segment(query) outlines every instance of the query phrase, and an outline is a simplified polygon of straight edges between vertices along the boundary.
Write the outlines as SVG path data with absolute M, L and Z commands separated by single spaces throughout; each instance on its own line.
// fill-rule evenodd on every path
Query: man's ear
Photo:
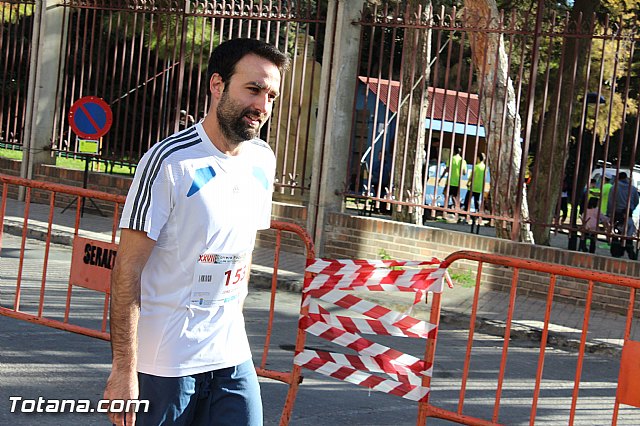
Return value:
M 224 90 L 224 82 L 222 78 L 218 73 L 214 73 L 210 78 L 209 87 L 211 93 L 214 98 L 219 98 L 222 94 Z

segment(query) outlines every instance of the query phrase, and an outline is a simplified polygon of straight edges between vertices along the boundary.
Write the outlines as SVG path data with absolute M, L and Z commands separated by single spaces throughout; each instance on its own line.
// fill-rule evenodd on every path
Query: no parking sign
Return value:
M 85 96 L 76 101 L 71 107 L 68 115 L 69 123 L 73 131 L 81 138 L 96 140 L 105 135 L 109 130 L 112 124 L 112 112 L 110 107 L 103 99 L 93 96 Z

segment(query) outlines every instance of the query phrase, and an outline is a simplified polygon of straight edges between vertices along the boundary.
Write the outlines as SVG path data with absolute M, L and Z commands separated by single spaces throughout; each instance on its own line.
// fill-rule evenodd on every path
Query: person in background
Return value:
M 613 185 L 612 186 L 611 180 L 611 176 L 605 174 L 604 179 L 604 183 L 602 188 L 601 197 L 600 210 L 602 215 L 606 216 L 607 212 L 607 208 L 609 197 L 610 192 Z
M 617 230 L 620 235 L 624 234 L 626 237 L 635 237 L 636 229 L 632 219 L 632 214 L 640 202 L 637 188 L 632 186 L 627 176 L 626 172 L 620 172 L 617 180 L 610 191 L 609 198 L 607 204 L 607 216 L 610 223 L 614 230 Z M 637 259 L 637 254 L 633 245 L 633 240 L 625 239 L 624 248 L 630 259 Z
M 582 223 L 582 234 L 580 244 L 580 250 L 585 252 L 594 253 L 596 249 L 597 235 L 599 224 L 602 222 L 599 207 L 599 198 L 591 197 L 588 202 L 586 210 L 583 213 L 581 217 Z M 589 248 L 587 251 L 587 240 L 589 240 Z
M 584 188 L 584 189 L 578 202 L 579 209 L 580 215 L 586 211 L 589 200 L 593 198 L 600 198 L 600 189 L 595 178 L 590 179 L 588 187 Z
M 560 205 L 560 215 L 556 217 L 556 222 L 561 225 L 566 221 L 568 214 L 568 209 L 569 185 L 565 178 L 565 180 L 563 183 L 561 194 Z
M 450 202 L 448 205 L 449 208 L 456 208 L 459 204 L 460 184 L 461 176 L 466 176 L 467 172 L 467 163 L 462 157 L 462 148 L 459 146 L 455 146 L 454 150 L 454 154 L 451 160 L 451 164 L 446 167 L 439 181 L 439 186 L 441 183 L 445 176 L 448 175 L 448 182 Z
M 485 161 L 486 157 L 484 153 L 479 153 L 477 161 L 473 168 L 472 173 L 468 181 L 468 189 L 465 199 L 464 206 L 465 210 L 469 210 L 471 199 L 473 199 L 475 212 L 480 213 L 480 203 L 481 197 L 484 191 L 485 183 L 485 174 L 486 168 Z M 474 224 L 476 218 L 474 215 L 472 219 Z

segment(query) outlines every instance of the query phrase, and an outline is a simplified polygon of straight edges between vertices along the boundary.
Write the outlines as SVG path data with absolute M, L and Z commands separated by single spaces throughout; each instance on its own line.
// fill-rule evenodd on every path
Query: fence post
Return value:
M 183 92 L 185 75 L 186 49 L 186 40 L 188 36 L 188 31 L 187 17 L 191 10 L 191 1 L 185 0 L 181 16 L 181 27 L 179 57 L 180 64 L 178 70 L 177 87 L 176 91 L 175 104 L 176 102 L 175 109 L 176 119 L 174 120 L 173 131 L 174 133 L 180 131 L 180 121 L 181 115 L 180 110 L 187 109 L 183 104 Z M 188 122 L 187 117 L 185 117 L 185 122 Z M 188 123 L 185 127 L 189 127 Z
M 329 0 L 322 66 L 319 105 L 315 139 L 313 169 L 307 226 L 320 253 L 324 252 L 324 240 L 323 225 L 329 212 L 341 211 L 347 176 L 347 165 L 351 136 L 351 127 L 358 67 L 358 54 L 361 30 L 357 24 L 365 0 Z
M 21 167 L 21 177 L 31 179 L 35 165 L 40 164 L 54 163 L 55 159 L 51 157 L 50 147 L 55 117 L 55 112 L 60 110 L 55 107 L 59 101 L 56 97 L 63 70 L 62 49 L 67 33 L 67 29 L 65 21 L 65 10 L 62 6 L 63 0 L 36 0 L 35 4 L 33 32 L 31 38 L 31 52 L 23 144 L 23 157 Z

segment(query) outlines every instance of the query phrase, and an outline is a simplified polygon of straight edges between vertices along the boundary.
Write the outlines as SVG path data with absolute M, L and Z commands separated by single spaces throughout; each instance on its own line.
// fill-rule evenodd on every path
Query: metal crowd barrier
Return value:
M 602 284 L 629 291 L 629 299 L 617 387 L 609 394 L 610 406 L 605 395 L 598 398 L 598 411 L 613 411 L 612 424 L 617 424 L 621 405 L 640 408 L 640 343 L 630 340 L 636 291 L 640 286 L 640 279 L 601 272 L 505 256 L 467 251 L 451 253 L 442 263 L 433 262 L 438 268 L 429 272 L 428 266 L 417 266 L 419 270 L 401 271 L 407 264 L 403 261 L 317 260 L 309 264 L 304 288 L 298 339 L 296 343 L 295 364 L 333 378 L 416 401 L 418 406 L 417 425 L 424 425 L 429 417 L 443 419 L 461 424 L 478 425 L 508 424 L 513 418 L 500 422 L 501 403 L 506 400 L 504 389 L 513 380 L 532 382 L 530 392 L 524 398 L 531 401 L 527 421 L 535 425 L 537 410 L 546 403 L 542 390 L 544 366 L 553 373 L 556 359 L 545 357 L 549 337 L 551 316 L 557 280 L 567 278 L 584 281 L 586 292 L 583 321 L 578 351 L 570 353 L 576 364 L 570 398 L 563 397 L 560 407 L 554 400 L 554 408 L 573 425 L 576 419 L 583 367 L 586 353 L 594 287 Z M 438 370 L 438 354 L 436 350 L 441 304 L 442 286 L 423 286 L 412 290 L 431 292 L 427 314 L 430 320 L 417 327 L 425 333 L 410 335 L 406 329 L 394 329 L 394 325 L 415 324 L 419 321 L 365 301 L 345 290 L 410 291 L 410 288 L 393 288 L 401 273 L 411 273 L 408 283 L 425 284 L 428 275 L 440 274 L 456 262 L 477 262 L 475 286 L 464 355 L 455 360 L 455 371 L 460 370 L 457 409 L 431 402 L 438 392 L 437 374 L 433 379 L 432 372 Z M 519 277 L 524 271 L 546 274 L 550 280 L 534 377 L 514 378 L 508 374 L 507 363 L 510 351 L 511 333 L 517 308 L 516 299 Z M 474 352 L 474 343 L 478 343 L 475 332 L 481 286 L 490 285 L 490 268 L 500 268 L 502 276 L 512 277 L 501 349 L 490 356 L 485 352 Z M 426 348 L 422 360 L 362 338 L 358 333 L 389 335 L 423 338 Z M 304 346 L 307 333 L 356 351 L 357 355 L 316 350 Z M 468 396 L 468 388 L 493 380 L 494 373 L 496 386 L 492 404 L 488 405 Z M 337 316 L 309 301 L 315 298 L 350 309 L 357 305 L 360 316 L 348 317 Z M 483 357 L 481 381 L 472 366 L 477 357 Z M 483 395 L 490 391 L 483 386 Z M 484 369 L 487 364 L 493 365 L 489 370 Z M 363 319 L 365 315 L 374 319 Z
M 110 289 L 110 274 L 117 252 L 117 240 L 118 218 L 126 197 L 91 190 L 0 175 L 2 187 L 2 202 L 0 208 L 0 253 L 5 255 L 7 250 L 3 251 L 3 238 L 6 217 L 13 216 L 13 224 L 20 217 L 22 226 L 19 251 L 2 257 L 2 273 L 0 277 L 0 315 L 6 316 L 54 328 L 105 340 L 111 340 L 107 324 Z M 291 223 L 271 221 L 271 229 L 275 231 L 275 246 L 271 284 L 271 297 L 262 357 L 256 368 L 258 375 L 285 383 L 296 391 L 302 379 L 298 367 L 289 371 L 278 371 L 266 368 L 274 327 L 278 273 L 283 232 L 300 239 L 309 260 L 315 258 L 315 250 L 310 237 L 302 227 Z M 69 277 L 65 282 L 49 277 L 48 273 L 56 263 L 51 258 L 52 244 L 61 238 L 60 230 L 67 234 L 65 243 L 72 245 L 71 267 L 57 274 Z M 83 215 L 83 207 L 85 198 L 91 198 L 102 205 L 111 203 L 112 219 L 100 219 L 103 228 L 106 221 L 111 220 L 111 232 L 96 233 L 88 231 L 92 224 L 90 215 Z M 7 207 L 8 196 L 17 197 L 21 191 L 24 196 L 24 202 L 11 203 L 17 206 L 10 212 Z M 75 197 L 76 205 L 75 214 L 62 214 L 63 206 L 69 205 L 69 197 Z M 36 247 L 28 244 L 33 233 L 39 233 L 38 238 L 44 240 L 44 248 L 40 241 Z M 283 423 L 288 422 L 292 406 L 290 402 L 283 410 Z M 33 202 L 35 197 L 39 201 L 48 200 L 48 205 Z M 32 253 L 38 251 L 35 256 L 42 258 L 42 266 Z M 27 270 L 31 282 L 24 283 Z M 38 263 L 36 271 L 31 263 Z
M 66 237 L 59 235 L 61 229 L 73 238 L 74 250 L 78 252 L 88 244 L 92 247 L 101 246 L 115 249 L 116 234 L 119 213 L 126 197 L 81 188 L 0 175 L 2 186 L 2 203 L 0 209 L 0 247 L 1 251 L 6 218 L 11 214 L 22 219 L 21 241 L 17 261 L 3 268 L 9 273 L 4 273 L 0 293 L 0 314 L 7 316 L 108 341 L 107 319 L 109 292 L 108 282 L 111 263 L 105 264 L 101 251 L 100 259 L 96 259 L 96 250 L 89 258 L 88 271 L 81 271 L 80 276 L 96 274 L 97 280 L 73 280 L 74 276 L 78 276 L 78 263 L 74 264 L 69 272 L 69 280 L 65 283 L 49 278 L 48 273 L 56 264 L 50 260 L 52 241 Z M 82 208 L 85 198 L 90 198 L 111 204 L 113 208 L 110 238 L 105 235 L 97 237 L 103 239 L 85 238 L 97 235 L 82 232 L 81 223 L 83 219 Z M 98 295 L 81 292 L 82 307 L 77 310 L 81 318 L 75 324 L 72 320 L 74 286 L 96 291 Z M 75 197 L 76 204 L 75 215 L 56 215 L 56 209 Z M 42 259 L 40 282 L 24 282 L 25 268 L 31 272 L 40 265 L 40 255 Z M 44 234 L 44 249 L 27 247 L 28 238 L 34 233 Z M 7 212 L 7 201 L 11 192 L 14 197 L 21 193 L 25 201 L 18 203 L 15 211 Z M 63 311 L 55 300 L 48 307 L 46 301 L 59 297 L 61 293 L 66 293 Z M 98 308 L 102 310 L 102 319 L 98 326 L 87 318 L 93 315 Z M 41 201 L 48 200 L 48 206 L 33 202 L 34 197 Z M 106 262 L 113 262 L 113 253 L 106 254 Z M 11 303 L 6 300 L 8 295 L 13 295 Z M 27 254 L 36 250 L 35 258 Z
M 620 404 L 640 408 L 640 367 L 637 362 L 640 357 L 640 343 L 631 340 L 630 336 L 632 324 L 637 315 L 633 313 L 636 296 L 636 290 L 640 288 L 640 279 L 579 268 L 499 255 L 467 251 L 458 251 L 448 256 L 443 263 L 442 267 L 448 267 L 456 262 L 467 261 L 477 262 L 475 289 L 469 325 L 469 331 L 457 409 L 452 415 L 462 416 L 473 357 L 472 353 L 481 284 L 485 284 L 487 280 L 483 273 L 487 268 L 495 266 L 511 270 L 511 284 L 507 314 L 492 415 L 490 420 L 493 424 L 498 422 L 501 405 L 501 398 L 506 376 L 506 366 L 509 353 L 514 314 L 517 310 L 516 299 L 519 275 L 524 271 L 534 271 L 548 276 L 548 288 L 534 386 L 530 395 L 531 401 L 528 421 L 532 426 L 535 422 L 537 410 L 541 401 L 541 387 L 544 367 L 553 372 L 554 365 L 549 363 L 545 364 L 545 353 L 549 339 L 550 322 L 557 281 L 564 278 L 579 280 L 579 285 L 586 286 L 586 298 L 584 302 L 584 313 L 578 351 L 575 353 L 576 367 L 573 377 L 573 387 L 570 406 L 565 408 L 568 412 L 568 424 L 575 424 L 579 395 L 589 329 L 589 322 L 592 310 L 592 300 L 596 284 L 612 286 L 617 289 L 628 291 L 628 306 L 624 328 L 624 344 L 620 361 L 620 370 L 616 393 L 609 396 L 613 406 L 612 424 L 617 424 Z M 443 417 L 435 407 L 429 407 L 428 411 L 435 417 Z M 603 404 L 606 399 L 604 395 L 599 399 Z
M 296 349 L 294 373 L 303 367 L 321 374 L 374 390 L 418 402 L 417 425 L 424 424 L 429 413 L 427 409 L 430 391 L 439 323 L 443 282 L 450 282 L 445 270 L 437 259 L 421 261 L 367 260 L 345 260 L 315 259 L 307 264 Z M 414 305 L 427 300 L 427 295 L 432 294 L 428 321 L 418 319 L 406 313 L 398 312 L 360 297 L 353 290 L 378 292 L 383 291 L 413 293 Z M 420 339 L 424 342 L 424 356 L 420 358 L 364 338 L 360 334 L 368 334 Z M 357 355 L 314 349 L 305 347 L 307 334 L 314 335 L 342 347 L 356 351 Z M 350 317 L 331 313 L 323 304 L 336 306 L 359 313 L 359 317 Z M 291 387 L 286 402 L 293 404 L 296 388 Z M 484 424 L 481 419 L 472 419 L 479 424 Z

